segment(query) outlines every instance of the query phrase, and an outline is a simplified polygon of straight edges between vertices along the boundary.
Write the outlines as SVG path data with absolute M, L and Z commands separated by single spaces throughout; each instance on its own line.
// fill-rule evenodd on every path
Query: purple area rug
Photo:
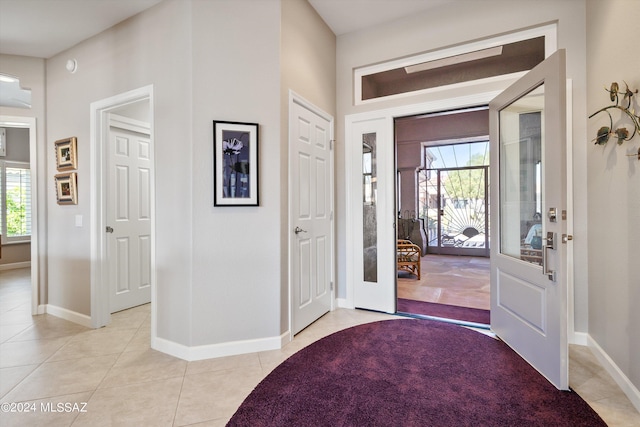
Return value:
M 227 426 L 475 426 L 607 426 L 602 420 L 576 393 L 559 391 L 502 342 L 460 326 L 429 320 L 406 319 L 383 321 L 357 326 L 332 334 L 299 351 L 280 365 L 259 384 L 240 406 Z
M 450 319 L 461 320 L 467 322 L 486 324 L 490 324 L 490 311 L 473 308 L 468 308 L 450 305 L 410 300 L 408 299 L 398 298 L 397 303 L 397 311 L 404 313 L 425 315 Z

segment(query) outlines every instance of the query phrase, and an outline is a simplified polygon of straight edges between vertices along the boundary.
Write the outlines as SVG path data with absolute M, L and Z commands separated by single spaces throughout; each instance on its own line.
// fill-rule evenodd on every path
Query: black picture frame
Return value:
M 259 206 L 259 124 L 255 123 L 223 121 L 213 120 L 214 206 Z

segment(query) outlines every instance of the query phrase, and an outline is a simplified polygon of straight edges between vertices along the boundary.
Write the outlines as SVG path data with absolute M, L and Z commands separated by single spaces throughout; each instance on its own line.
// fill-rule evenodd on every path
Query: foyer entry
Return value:
M 488 175 L 489 169 L 489 120 L 487 106 L 404 117 L 395 119 L 398 207 L 398 239 L 408 239 L 419 246 L 422 253 L 420 278 L 402 271 L 397 272 L 397 300 L 410 300 L 488 310 L 490 306 L 490 281 L 488 201 L 489 191 Z

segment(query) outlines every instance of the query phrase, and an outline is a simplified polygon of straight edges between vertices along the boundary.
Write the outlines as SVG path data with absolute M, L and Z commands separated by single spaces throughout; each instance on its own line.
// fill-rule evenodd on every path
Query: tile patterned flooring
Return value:
M 421 277 L 419 281 L 416 276 L 404 272 L 400 273 L 398 280 L 398 297 L 408 299 L 490 310 L 490 258 L 444 255 L 424 255 L 421 261 Z
M 31 316 L 29 270 L 0 271 L 0 399 L 1 403 L 26 402 L 37 412 L 25 413 L 0 413 L 0 426 L 187 426 L 224 426 L 246 396 L 272 369 L 298 350 L 330 333 L 359 324 L 393 318 L 389 315 L 358 310 L 338 309 L 326 315 L 299 334 L 284 349 L 192 362 L 187 362 L 150 349 L 150 306 L 146 305 L 114 314 L 112 325 L 98 330 L 91 330 L 49 315 Z M 628 427 L 640 425 L 640 416 L 598 363 L 588 348 L 571 346 L 571 386 L 596 409 L 610 426 Z M 43 412 L 43 408 L 64 410 Z

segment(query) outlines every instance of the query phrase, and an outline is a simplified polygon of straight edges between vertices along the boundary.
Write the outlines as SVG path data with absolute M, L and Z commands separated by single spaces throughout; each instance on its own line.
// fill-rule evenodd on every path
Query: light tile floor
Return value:
M 407 299 L 489 310 L 490 306 L 490 258 L 464 256 L 427 254 L 421 258 L 421 279 L 405 272 L 400 272 L 398 276 L 398 297 Z
M 33 413 L 0 413 L 0 426 L 112 426 L 119 425 L 146 426 L 223 426 L 254 387 L 276 366 L 298 350 L 330 333 L 359 324 L 393 318 L 388 315 L 357 310 L 338 309 L 326 315 L 298 335 L 284 349 L 192 362 L 187 362 L 150 349 L 150 306 L 146 305 L 114 314 L 112 325 L 98 330 L 91 330 L 49 315 L 31 316 L 28 270 L 0 272 L 0 399 L 3 403 L 26 402 Z M 586 347 L 571 346 L 571 384 L 601 415 L 610 426 L 630 427 L 640 425 L 640 416 Z

